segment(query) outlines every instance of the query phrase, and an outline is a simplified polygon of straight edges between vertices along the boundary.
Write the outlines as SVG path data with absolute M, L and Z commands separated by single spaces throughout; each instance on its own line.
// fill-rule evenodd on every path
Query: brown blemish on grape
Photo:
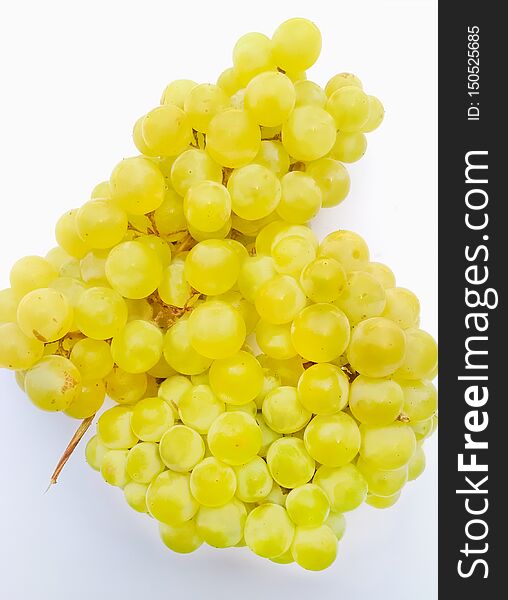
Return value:
M 68 373 L 66 373 L 64 378 L 64 382 L 61 388 L 61 392 L 64 393 L 72 389 L 76 386 L 76 380 Z

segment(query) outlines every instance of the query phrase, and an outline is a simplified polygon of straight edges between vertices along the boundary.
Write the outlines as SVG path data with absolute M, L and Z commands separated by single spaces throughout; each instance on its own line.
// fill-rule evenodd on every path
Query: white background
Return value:
M 253 29 L 270 34 L 278 23 L 294 15 L 314 19 L 323 33 L 323 55 L 308 77 L 322 84 L 335 72 L 350 71 L 362 77 L 367 92 L 377 94 L 387 107 L 383 127 L 369 136 L 368 155 L 351 169 L 353 191 L 341 207 L 322 211 L 315 226 L 320 235 L 340 227 L 359 231 L 370 244 L 373 259 L 388 263 L 395 271 L 399 284 L 414 290 L 422 301 L 422 327 L 437 334 L 437 0 L 292 1 L 206 2 L 91 0 L 83 2 L 21 0 L 2 3 L 0 11 L 0 52 L 2 64 L 0 171 L 1 232 L 0 287 L 7 287 L 10 265 L 19 257 L 33 253 L 44 254 L 54 244 L 53 227 L 60 213 L 87 200 L 94 185 L 105 178 L 118 160 L 135 152 L 129 133 L 136 118 L 157 104 L 162 90 L 170 80 L 183 77 L 213 83 L 222 69 L 230 65 L 232 45 L 240 35 Z M 15 384 L 11 373 L 0 372 L 1 415 L 0 458 L 2 489 L 0 496 L 0 597 L 10 600 L 62 600 L 165 598 L 236 600 L 302 598 L 358 600 L 434 600 L 437 596 L 437 445 L 435 437 L 427 443 L 428 469 L 418 481 L 408 485 L 396 507 L 382 512 L 366 506 L 348 516 L 348 528 L 335 565 L 326 572 L 316 574 L 263 561 L 243 549 L 217 550 L 203 547 L 191 557 L 174 555 L 160 544 L 154 522 L 129 510 L 119 491 L 104 484 L 99 475 L 85 465 L 81 446 L 67 466 L 57 487 L 43 495 L 50 473 L 77 424 L 66 417 L 36 411 Z

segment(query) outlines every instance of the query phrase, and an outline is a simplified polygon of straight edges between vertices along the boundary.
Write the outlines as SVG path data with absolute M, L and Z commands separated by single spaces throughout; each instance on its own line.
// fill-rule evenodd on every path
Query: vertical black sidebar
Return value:
M 439 7 L 439 281 L 440 401 L 439 420 L 439 598 L 464 600 L 508 597 L 505 583 L 508 572 L 507 528 L 508 498 L 508 327 L 506 319 L 508 266 L 508 154 L 506 147 L 508 107 L 506 64 L 508 38 L 499 2 L 481 1 L 442 2 Z

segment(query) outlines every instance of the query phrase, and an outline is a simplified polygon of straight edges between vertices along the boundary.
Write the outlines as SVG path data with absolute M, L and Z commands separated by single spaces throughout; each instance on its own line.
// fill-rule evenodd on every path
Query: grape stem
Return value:
M 59 476 L 67 462 L 82 438 L 92 423 L 95 416 L 95 414 L 83 420 L 74 434 L 57 464 L 55 469 L 52 475 L 46 492 L 51 488 L 51 486 L 56 484 Z

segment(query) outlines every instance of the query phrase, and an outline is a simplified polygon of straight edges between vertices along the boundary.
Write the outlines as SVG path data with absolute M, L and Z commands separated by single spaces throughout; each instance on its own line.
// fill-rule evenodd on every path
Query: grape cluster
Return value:
M 394 505 L 404 484 L 420 475 L 426 463 L 421 444 L 436 428 L 437 394 L 431 381 L 437 373 L 437 343 L 419 327 L 419 301 L 413 293 L 397 285 L 389 267 L 369 260 L 369 249 L 360 235 L 340 229 L 319 242 L 307 224 L 322 208 L 339 204 L 349 192 L 349 175 L 342 163 L 357 161 L 366 151 L 366 136 L 384 119 L 380 100 L 366 94 L 358 77 L 345 73 L 333 76 L 324 89 L 306 79 L 305 71 L 318 59 L 322 37 L 314 24 L 302 18 L 283 22 L 271 39 L 259 33 L 246 34 L 235 44 L 232 67 L 221 73 L 216 85 L 178 79 L 166 87 L 160 105 L 136 121 L 132 138 L 141 155 L 122 160 L 82 207 L 63 214 L 56 226 L 57 245 L 45 258 L 29 255 L 12 266 L 9 289 L 0 292 L 0 366 L 15 370 L 18 382 L 36 406 L 83 420 L 96 414 L 107 396 L 117 404 L 98 417 L 97 432 L 86 447 L 86 460 L 109 484 L 122 488 L 129 506 L 157 520 L 163 542 L 174 551 L 188 554 L 204 543 L 220 548 L 246 545 L 256 554 L 281 564 L 295 561 L 305 569 L 322 570 L 334 561 L 345 526 L 344 514 L 365 502 L 379 509 Z

